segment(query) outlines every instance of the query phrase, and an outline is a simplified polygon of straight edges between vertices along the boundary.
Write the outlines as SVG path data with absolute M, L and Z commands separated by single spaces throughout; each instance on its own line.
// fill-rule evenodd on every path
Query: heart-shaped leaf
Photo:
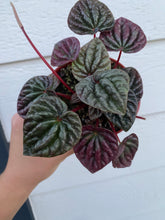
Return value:
M 25 118 L 30 106 L 31 106 L 33 102 L 37 100 L 38 98 L 51 95 L 55 95 L 55 90 L 58 86 L 59 84 L 59 80 L 52 74 L 48 76 L 38 76 L 34 77 L 27 81 L 20 92 L 17 103 L 17 111 L 19 115 L 23 118 Z
M 123 141 L 119 146 L 119 148 L 118 153 L 116 157 L 112 162 L 114 168 L 122 168 L 129 167 L 131 165 L 132 161 L 133 160 L 136 153 L 137 152 L 139 143 L 138 138 L 136 134 L 131 134 L 123 140 Z
M 78 57 L 80 50 L 80 43 L 78 39 L 74 37 L 70 37 L 65 39 L 64 39 L 60 41 L 56 44 L 55 44 L 53 52 L 51 58 L 51 65 L 54 66 L 62 66 L 70 62 L 73 62 Z
M 111 12 L 106 5 L 101 2 L 97 0 L 79 0 L 73 7 L 70 12 L 68 19 L 68 25 L 71 30 L 77 34 L 83 35 L 88 34 L 94 34 L 99 31 L 105 31 L 109 30 L 113 27 L 114 23 L 114 18 Z
M 116 157 L 118 150 L 118 144 L 115 134 L 110 131 L 106 129 L 90 126 L 84 126 L 82 132 L 82 136 L 78 144 L 73 148 L 75 153 L 77 157 L 84 166 L 92 173 L 93 173 L 101 169 L 109 163 Z
M 129 87 L 129 78 L 128 74 L 124 71 L 119 69 L 114 69 L 112 70 L 107 70 L 103 72 L 97 72 L 92 75 L 87 77 L 79 82 L 76 86 L 76 92 L 81 101 L 93 107 L 101 110 L 105 112 L 109 112 L 118 114 L 125 115 L 127 106 L 127 102 Z
M 72 71 L 75 78 L 80 81 L 81 80 L 89 75 L 91 75 L 98 71 L 102 71 L 104 70 L 111 69 L 111 62 L 109 58 L 109 55 L 104 45 L 100 39 L 96 38 L 95 38 L 81 48 L 79 55 L 77 59 L 77 60 L 72 63 Z
M 67 111 L 67 106 L 62 100 L 57 97 L 53 96 L 49 96 L 47 97 L 43 97 L 39 98 L 36 102 L 31 105 L 26 118 L 24 122 L 24 155 L 30 156 L 51 157 L 59 155 L 64 153 L 70 150 L 79 140 L 81 136 L 82 129 L 81 122 L 79 116 L 75 113 L 71 111 Z
M 125 115 L 124 116 L 116 114 L 109 113 L 105 113 L 106 117 L 115 125 L 120 129 L 125 130 L 123 131 L 128 131 L 132 126 L 136 118 L 136 115 L 138 107 L 138 102 L 136 97 L 133 91 L 131 89 L 128 94 L 127 110 Z
M 75 104 L 81 102 L 81 101 L 75 92 L 71 97 L 70 103 L 73 104 Z
M 99 116 L 100 118 L 102 114 L 101 110 L 94 108 L 90 106 L 88 108 L 88 113 L 90 120 L 94 120 L 99 118 Z
M 122 69 L 127 72 L 130 78 L 130 88 L 135 94 L 138 102 L 139 102 L 143 95 L 143 84 L 142 79 L 140 75 L 137 70 L 131 67 L 126 68 Z
M 134 53 L 139 51 L 145 46 L 147 41 L 146 38 L 146 37 L 142 29 L 136 24 L 125 18 L 121 17 L 122 18 L 117 19 L 113 28 L 111 31 L 101 33 L 100 38 L 106 46 L 107 50 L 112 51 L 122 51 L 126 53 Z

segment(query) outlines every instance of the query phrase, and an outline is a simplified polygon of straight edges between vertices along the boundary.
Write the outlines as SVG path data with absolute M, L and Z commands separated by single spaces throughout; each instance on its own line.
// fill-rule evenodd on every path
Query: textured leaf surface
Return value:
M 127 72 L 130 78 L 130 88 L 135 94 L 138 102 L 139 102 L 143 95 L 143 84 L 142 79 L 140 75 L 137 70 L 131 67 L 126 68 L 122 69 Z
M 99 31 L 105 31 L 109 30 L 113 27 L 114 23 L 114 18 L 111 12 L 105 4 L 96 0 L 79 0 L 73 7 L 70 12 L 68 19 L 68 24 L 71 30 L 76 33 L 82 35 L 89 34 L 93 34 Z
M 119 148 L 118 153 L 116 157 L 112 162 L 114 168 L 122 168 L 129 167 L 131 165 L 132 161 L 133 160 L 136 153 L 137 152 L 139 143 L 138 138 L 136 134 L 131 134 L 123 140 L 123 141 L 119 146 Z
M 62 100 L 57 97 L 53 96 L 49 96 L 47 97 L 42 97 L 35 102 L 30 108 L 28 112 L 27 116 L 24 122 L 24 155 L 46 157 L 51 157 L 59 155 L 64 153 L 70 150 L 79 140 L 81 136 L 82 127 L 81 126 L 81 122 L 78 115 L 71 111 L 67 111 L 67 106 Z
M 80 161 L 89 171 L 93 173 L 101 169 L 109 163 L 116 157 L 118 150 L 118 145 L 117 140 L 114 134 L 110 131 L 106 129 L 100 128 L 96 128 L 92 126 L 83 126 L 82 136 L 78 144 L 73 148 L 75 153 L 77 157 Z
M 90 106 L 88 108 L 88 114 L 90 119 L 92 120 L 99 119 L 97 118 L 101 117 L 102 113 L 102 111 L 98 109 L 94 108 Z
M 131 89 L 128 94 L 127 110 L 125 115 L 124 116 L 116 114 L 106 113 L 105 114 L 108 119 L 115 125 L 119 128 L 125 131 L 128 131 L 132 126 L 136 118 L 136 115 L 138 107 L 138 102 L 136 97 L 133 91 Z
M 111 62 L 109 58 L 109 55 L 104 45 L 100 39 L 96 38 L 95 38 L 81 48 L 80 53 L 77 59 L 77 60 L 72 63 L 72 71 L 75 78 L 80 81 L 81 79 L 93 74 L 98 71 L 103 71 L 107 69 L 111 69 Z
M 97 72 L 93 75 L 87 77 L 79 82 L 76 86 L 76 92 L 81 101 L 95 108 L 97 108 L 105 112 L 109 112 L 124 115 L 126 112 L 129 87 L 129 77 L 127 73 L 125 71 L 117 69 L 112 69 L 114 70 L 107 70 L 103 72 Z
M 54 93 L 59 84 L 59 80 L 52 74 L 48 75 L 50 76 L 38 76 L 34 77 L 27 81 L 20 92 L 17 103 L 17 111 L 20 116 L 24 118 L 25 118 L 30 106 L 32 105 L 34 101 L 41 97 L 47 97 L 45 96 L 55 95 Z
M 81 101 L 75 92 L 71 97 L 70 103 L 73 104 L 75 104 L 81 102 Z
M 59 43 L 55 44 L 53 52 L 51 58 L 51 65 L 54 66 L 61 66 L 73 61 L 78 57 L 80 50 L 80 43 L 78 39 L 74 37 L 70 37 L 58 42 Z
M 100 38 L 106 46 L 107 50 L 112 51 L 122 51 L 126 53 L 134 53 L 139 51 L 145 46 L 147 41 L 146 38 L 146 37 L 142 29 L 136 24 L 125 18 L 121 17 L 122 18 L 117 19 L 114 26 L 112 30 L 108 32 L 105 32 L 101 33 Z

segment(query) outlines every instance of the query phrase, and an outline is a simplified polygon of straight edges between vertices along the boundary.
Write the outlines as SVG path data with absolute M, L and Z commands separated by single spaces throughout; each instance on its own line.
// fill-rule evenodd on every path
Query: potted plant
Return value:
M 12 3 L 11 3 L 18 23 L 24 34 L 34 49 L 52 72 L 49 76 L 36 76 L 27 81 L 19 94 L 17 107 L 18 113 L 24 119 L 24 155 L 28 156 L 53 157 L 64 153 L 73 148 L 77 157 L 84 166 L 92 173 L 101 169 L 109 163 L 112 162 L 113 167 L 122 168 L 130 166 L 133 159 L 138 148 L 138 138 L 136 134 L 132 134 L 126 137 L 121 143 L 117 134 L 122 130 L 127 132 L 132 126 L 135 120 L 143 93 L 143 86 L 141 77 L 137 70 L 132 67 L 125 67 L 119 63 L 122 52 L 127 53 L 134 53 L 139 51 L 146 45 L 146 36 L 140 27 L 136 24 L 125 18 L 119 18 L 115 20 L 111 12 L 107 6 L 98 0 L 79 0 L 73 7 L 70 12 L 68 18 L 68 26 L 75 34 L 84 35 L 88 34 L 94 36 L 89 42 L 81 47 L 78 39 L 74 37 L 66 38 L 55 44 L 51 58 L 51 65 L 47 62 L 31 41 L 24 28 Z M 117 61 L 109 57 L 108 51 L 119 51 L 119 56 Z M 51 66 L 56 66 L 59 68 L 55 69 Z

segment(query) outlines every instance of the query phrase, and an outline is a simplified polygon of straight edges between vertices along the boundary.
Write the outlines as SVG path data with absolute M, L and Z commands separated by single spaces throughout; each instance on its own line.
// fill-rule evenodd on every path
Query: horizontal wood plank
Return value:
M 165 109 L 165 102 L 161 100 L 163 100 L 163 96 L 165 89 L 165 78 L 164 71 L 165 73 L 164 58 L 164 52 L 162 49 L 165 45 L 165 41 L 161 41 L 159 42 L 149 43 L 143 51 L 139 53 L 132 55 L 128 54 L 122 54 L 121 62 L 126 66 L 132 66 L 138 69 L 143 79 L 144 85 L 144 93 L 139 114 L 143 115 L 152 114 L 158 112 L 163 112 Z M 0 101 L 0 115 L 7 139 L 9 140 L 10 134 L 10 121 L 12 116 L 16 111 L 16 104 L 18 95 L 20 90 L 25 82 L 30 78 L 37 75 L 49 75 L 50 71 L 41 60 L 37 59 L 24 62 L 20 62 L 9 64 L 4 65 L 0 65 L 0 73 L 1 85 L 0 92 L 1 90 Z M 117 56 L 118 54 L 110 53 L 111 57 Z M 49 57 L 48 61 L 51 59 Z
M 74 155 L 66 159 L 52 176 L 38 185 L 32 193 L 30 198 L 36 219 L 37 220 L 47 219 L 52 220 L 56 219 L 61 220 L 89 220 L 93 219 L 98 220 L 102 219 L 129 220 L 164 219 L 164 211 L 165 205 L 164 201 L 165 193 L 164 189 L 165 181 L 165 162 L 164 157 L 165 153 L 164 142 L 165 120 L 165 104 L 164 100 L 165 82 L 164 50 L 165 48 L 165 1 L 161 0 L 141 0 L 137 1 L 123 0 L 117 0 L 113 1 L 105 0 L 101 0 L 111 9 L 115 17 L 125 17 L 140 25 L 147 35 L 148 43 L 146 47 L 138 53 L 134 54 L 123 54 L 120 62 L 127 66 L 132 66 L 138 69 L 143 79 L 144 85 L 144 96 L 142 100 L 139 115 L 147 115 L 147 120 L 143 121 L 137 119 L 132 129 L 127 133 L 123 132 L 119 135 L 121 140 L 128 135 L 134 132 L 138 134 L 140 143 L 139 149 L 131 167 L 124 169 L 114 169 L 110 164 L 100 171 L 93 175 L 84 168 Z M 8 142 L 10 139 L 10 123 L 12 115 L 16 112 L 16 103 L 19 92 L 24 83 L 30 78 L 37 75 L 47 75 L 51 72 L 47 68 L 37 56 L 19 29 L 17 25 L 10 6 L 9 1 L 0 1 L 0 70 L 0 117 Z M 69 11 L 77 0 L 67 0 L 15 1 L 15 5 L 22 21 L 29 35 L 37 47 L 49 62 L 53 47 L 55 43 L 64 38 L 72 36 L 78 37 L 82 45 L 91 39 L 92 36 L 76 36 L 67 26 L 67 18 Z M 111 57 L 117 58 L 118 53 L 110 53 Z
M 75 155 L 71 156 L 64 161 L 57 170 L 50 178 L 43 182 L 34 190 L 32 194 L 35 195 L 39 194 L 43 192 L 49 192 L 55 190 L 60 190 L 68 188 L 74 188 L 74 187 L 88 183 L 93 183 L 101 181 L 104 181 L 108 179 L 112 180 L 116 178 L 120 178 L 126 175 L 132 175 L 140 172 L 149 170 L 158 167 L 165 166 L 164 153 L 165 155 L 165 149 L 163 145 L 164 141 L 165 121 L 165 112 L 164 114 L 152 115 L 148 117 L 146 121 L 140 120 L 136 120 L 136 121 L 133 127 L 128 133 L 122 132 L 119 136 L 122 141 L 126 136 L 132 133 L 136 133 L 139 138 L 139 149 L 131 166 L 131 167 L 123 169 L 114 169 L 111 164 L 108 165 L 104 168 L 98 172 L 94 174 L 92 174 L 85 168 L 82 165 L 77 159 Z
M 38 1 L 30 0 L 28 1 L 16 1 L 14 2 L 20 17 L 29 35 L 45 57 L 46 56 L 51 54 L 55 43 L 64 38 L 71 36 L 77 36 L 67 27 L 67 18 L 70 10 L 77 0 L 58 0 L 54 1 L 50 0 L 44 0 Z M 102 0 L 111 10 L 116 18 L 121 17 L 125 17 L 140 25 L 146 34 L 148 40 L 156 40 L 165 38 L 165 31 L 164 33 L 165 25 L 165 1 L 161 0 L 140 0 L 136 1 L 124 0 L 118 0 L 112 1 L 106 0 Z M 0 49 L 1 54 L 0 59 L 0 63 L 3 63 L 33 58 L 37 56 L 30 46 L 16 23 L 9 1 L 0 1 Z M 82 45 L 91 39 L 91 36 L 78 36 Z
M 44 193 L 40 195 L 31 196 L 31 201 L 35 214 L 39 220 L 43 220 L 47 219 L 52 220 L 56 219 L 61 220 L 89 220 L 93 219 L 98 220 L 102 219 L 107 220 L 111 219 L 120 220 L 133 219 L 140 220 L 144 220 L 153 219 L 155 218 L 150 218 L 151 214 L 157 212 L 156 219 L 163 220 L 164 214 L 163 210 L 165 207 L 164 199 L 165 197 L 165 192 L 164 188 L 165 182 L 165 168 L 160 168 L 148 172 L 140 173 L 135 175 L 123 177 L 123 178 L 100 182 L 98 183 L 88 184 L 73 188 L 60 191 L 53 191 L 49 193 Z M 142 218 L 142 212 L 145 217 L 147 218 Z M 141 217 L 137 218 L 139 214 Z
M 125 220 L 133 220 L 131 219 L 136 220 L 156 220 L 156 219 L 160 220 L 164 220 L 164 209 L 159 209 L 148 213 L 147 212 L 139 214 L 135 216 L 134 215 L 128 218 L 124 219 Z

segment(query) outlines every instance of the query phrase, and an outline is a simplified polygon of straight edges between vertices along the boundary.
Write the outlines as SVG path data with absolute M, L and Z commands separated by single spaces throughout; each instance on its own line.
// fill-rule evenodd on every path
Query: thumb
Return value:
M 15 114 L 14 116 L 13 114 L 12 121 L 11 138 L 10 141 L 10 152 L 12 151 L 13 154 L 21 155 L 19 156 L 23 155 L 23 126 L 24 120 L 17 114 Z M 55 157 L 49 158 L 41 158 L 42 160 L 47 159 L 49 160 L 49 162 L 53 161 L 53 159 L 55 163 L 59 163 L 63 161 L 64 160 L 69 156 L 74 153 L 72 148 L 71 150 L 61 155 Z
M 13 147 L 15 147 L 14 151 L 15 150 L 19 148 L 20 150 L 20 146 L 22 149 L 23 143 L 23 125 L 24 121 L 18 114 L 14 114 L 16 115 L 13 115 L 11 123 L 11 132 L 10 145 L 10 149 L 11 151 Z M 23 149 L 22 150 L 23 152 Z
M 24 121 L 17 113 L 13 115 L 11 123 L 12 127 L 12 132 L 16 132 L 15 133 L 17 132 L 17 134 L 19 130 L 19 133 L 22 129 L 23 131 L 23 123 Z

